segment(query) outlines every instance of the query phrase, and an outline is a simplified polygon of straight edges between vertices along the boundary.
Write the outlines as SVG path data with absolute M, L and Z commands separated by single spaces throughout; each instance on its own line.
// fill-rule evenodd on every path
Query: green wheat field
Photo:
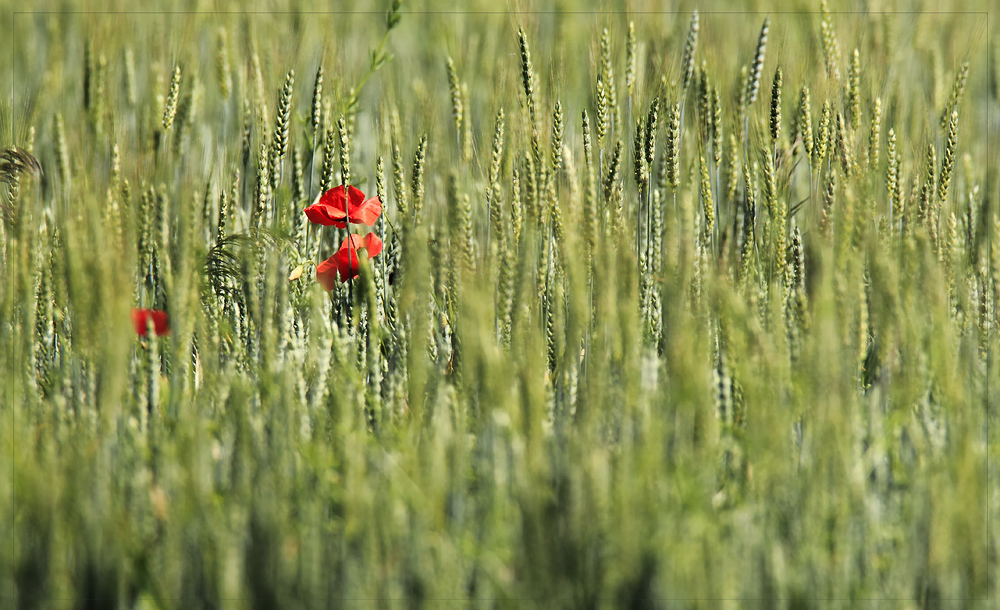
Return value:
M 1000 594 L 1000 343 L 1000 157 L 989 139 L 1000 134 L 1000 25 L 988 0 L 929 2 L 826 0 L 578 3 L 469 1 L 459 12 L 439 1 L 271 2 L 246 13 L 239 3 L 162 0 L 155 8 L 120 2 L 2 0 L 0 92 L 0 607 L 29 609 L 502 608 L 991 608 Z M 345 229 L 309 221 L 343 185 L 361 190 L 369 218 L 352 199 Z M 347 250 L 349 231 L 365 248 Z

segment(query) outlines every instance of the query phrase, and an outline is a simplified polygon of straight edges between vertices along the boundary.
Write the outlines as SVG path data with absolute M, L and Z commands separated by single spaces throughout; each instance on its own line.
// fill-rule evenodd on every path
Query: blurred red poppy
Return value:
M 329 190 L 322 194 L 316 202 L 308 207 L 304 211 L 310 221 L 316 224 L 341 228 L 346 228 L 345 217 L 352 223 L 361 224 L 372 226 L 378 218 L 382 211 L 382 204 L 377 196 L 367 199 L 362 191 L 352 186 L 348 187 L 349 202 L 345 195 L 344 185 Z M 349 217 L 346 211 L 349 203 Z
M 336 276 L 338 272 L 342 283 L 359 275 L 361 252 L 369 258 L 373 258 L 381 252 L 383 247 L 383 242 L 375 233 L 369 233 L 363 237 L 353 234 L 345 239 L 337 253 L 317 266 L 317 279 L 326 291 L 330 291 L 334 289 Z
M 148 325 L 151 319 L 153 325 L 154 331 L 157 336 L 169 335 L 170 331 L 167 313 L 161 310 L 141 309 L 132 309 L 132 320 L 137 334 L 141 336 L 146 336 Z

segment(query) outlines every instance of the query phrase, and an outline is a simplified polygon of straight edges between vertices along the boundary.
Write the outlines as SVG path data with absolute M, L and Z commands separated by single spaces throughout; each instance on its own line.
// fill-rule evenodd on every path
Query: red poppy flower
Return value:
M 382 204 L 377 196 L 367 199 L 362 191 L 352 186 L 348 186 L 349 201 L 345 196 L 345 188 L 341 185 L 327 191 L 320 196 L 317 202 L 303 210 L 311 222 L 326 226 L 333 226 L 339 228 L 346 228 L 345 218 L 354 223 L 372 226 L 378 218 L 382 211 Z M 344 207 L 349 203 L 349 217 Z
M 381 239 L 372 232 L 363 237 L 353 234 L 346 238 L 337 253 L 317 266 L 317 279 L 327 292 L 333 289 L 335 285 L 336 273 L 339 272 L 342 283 L 359 275 L 360 260 L 362 251 L 369 258 L 374 258 L 382 251 L 383 243 Z
M 166 312 L 158 310 L 144 309 L 132 309 L 132 320 L 137 334 L 141 336 L 146 336 L 149 321 L 152 320 L 154 331 L 157 336 L 161 336 L 169 334 L 170 330 Z

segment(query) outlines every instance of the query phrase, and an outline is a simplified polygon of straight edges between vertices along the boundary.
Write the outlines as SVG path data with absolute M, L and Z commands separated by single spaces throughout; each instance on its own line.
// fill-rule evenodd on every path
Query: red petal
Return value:
M 344 204 L 343 187 L 336 187 L 338 188 L 328 190 L 319 197 L 315 203 L 304 210 L 307 216 L 312 222 L 325 226 L 335 226 L 339 228 L 345 228 L 345 222 L 346 214 L 344 210 Z
M 363 252 L 367 255 L 367 244 L 366 239 L 356 234 L 350 234 L 342 243 L 340 250 L 334 256 L 338 262 L 338 267 L 341 273 L 341 280 L 346 281 L 359 275 L 360 260 Z
M 303 210 L 307 217 L 313 223 L 325 226 L 334 226 L 338 228 L 345 228 L 345 224 L 343 220 L 345 216 L 344 212 L 322 202 L 318 202 Z
M 157 336 L 161 336 L 168 335 L 170 331 L 167 313 L 165 311 L 154 310 L 149 313 L 152 317 L 155 332 Z
M 132 319 L 136 333 L 141 336 L 146 336 L 147 330 L 147 324 L 148 310 L 144 309 L 133 309 L 131 313 Z
M 348 186 L 348 193 L 350 200 L 350 212 L 362 205 L 365 200 L 365 196 L 363 192 L 353 186 Z
M 353 233 L 343 239 L 340 249 L 346 251 L 348 247 L 349 242 L 351 242 L 351 247 L 355 250 L 364 247 L 364 243 L 362 239 L 359 235 Z
M 346 228 L 345 198 L 343 186 L 338 186 L 324 192 L 313 205 L 306 208 L 305 213 L 312 222 L 326 226 L 334 226 L 338 228 Z
M 350 217 L 351 222 L 364 224 L 368 226 L 372 226 L 378 218 L 382 211 L 382 206 L 378 197 L 373 197 L 361 203 L 356 210 L 352 207 Z
M 348 252 L 347 248 L 343 248 L 336 253 L 333 258 L 335 261 L 340 275 L 341 283 L 358 276 L 360 258 L 359 251 Z
M 343 185 L 330 189 L 323 193 L 319 199 L 318 203 L 331 207 L 342 212 L 346 209 L 344 203 L 345 201 L 344 188 Z
M 374 258 L 383 250 L 383 243 L 379 236 L 374 233 L 370 233 L 365 236 L 365 242 L 364 246 L 369 258 Z
M 132 319 L 136 333 L 141 336 L 147 336 L 148 324 L 152 322 L 155 334 L 159 337 L 170 333 L 168 317 L 166 312 L 158 310 L 142 309 L 132 309 Z
M 335 255 L 320 263 L 317 267 L 317 280 L 327 292 L 335 288 L 336 275 L 338 267 Z

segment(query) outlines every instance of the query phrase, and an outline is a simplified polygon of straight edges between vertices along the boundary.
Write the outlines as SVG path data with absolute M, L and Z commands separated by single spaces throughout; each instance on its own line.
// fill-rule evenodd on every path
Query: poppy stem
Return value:
M 348 99 L 347 106 L 347 112 L 353 115 L 352 110 L 360 96 L 362 90 L 367 81 L 381 65 L 380 61 L 384 63 L 385 59 L 383 56 L 384 49 L 389 37 L 390 29 L 387 29 L 383 35 L 378 47 L 373 55 L 373 61 L 368 71 L 356 87 L 352 96 Z
M 349 208 L 350 204 L 350 199 L 347 185 L 344 183 L 345 219 L 345 225 L 348 248 L 348 270 L 347 279 L 348 287 L 347 310 L 347 318 L 348 332 L 350 332 L 352 324 L 351 312 L 352 298 L 351 272 L 353 268 L 353 257 L 354 243 L 351 236 Z
M 159 396 L 159 383 L 160 367 L 159 344 L 151 318 L 148 318 L 146 326 L 147 347 L 146 348 L 148 384 L 147 389 L 147 400 L 144 431 L 150 441 L 154 440 L 151 437 L 153 424 L 159 410 L 158 400 Z

